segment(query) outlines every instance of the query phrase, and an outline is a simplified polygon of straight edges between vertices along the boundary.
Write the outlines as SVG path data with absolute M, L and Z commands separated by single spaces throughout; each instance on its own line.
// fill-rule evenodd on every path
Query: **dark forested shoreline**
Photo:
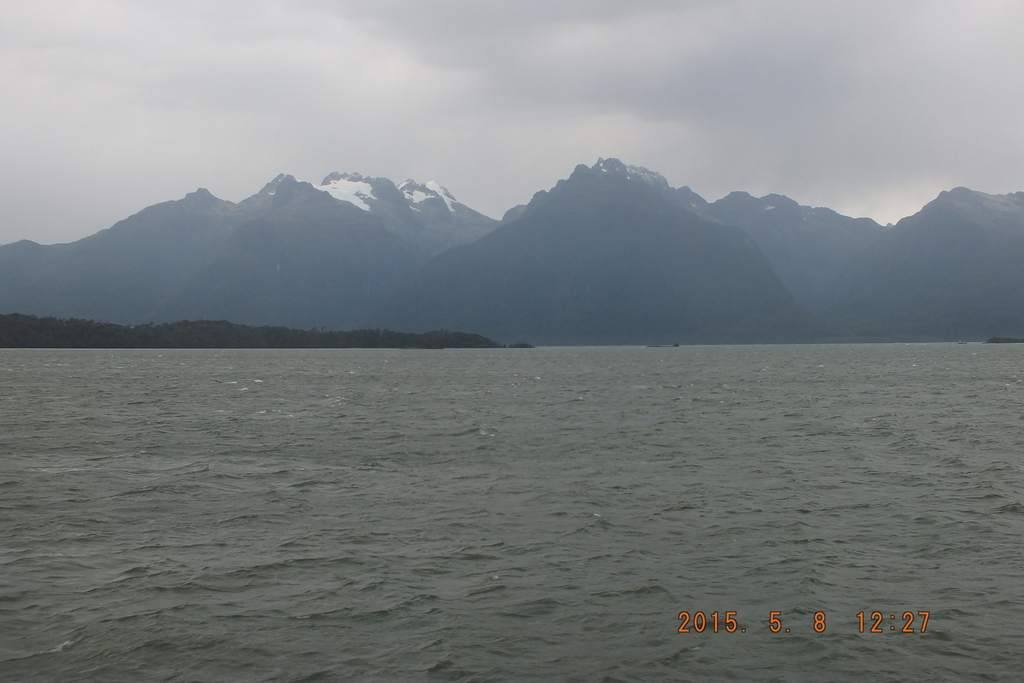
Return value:
M 267 326 L 255 327 L 221 321 L 181 321 L 172 323 L 126 326 L 80 319 L 62 319 L 16 314 L 0 315 L 0 348 L 360 348 L 400 348 L 423 349 L 462 348 L 503 348 L 502 344 L 477 334 L 441 330 L 422 333 L 408 333 L 377 329 L 365 329 L 349 331 L 307 330 Z

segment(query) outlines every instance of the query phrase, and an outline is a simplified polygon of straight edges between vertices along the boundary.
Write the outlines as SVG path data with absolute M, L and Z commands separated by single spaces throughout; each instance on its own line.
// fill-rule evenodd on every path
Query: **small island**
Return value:
M 256 327 L 222 321 L 182 321 L 170 323 L 127 326 L 79 319 L 61 319 L 18 314 L 0 315 L 0 348 L 124 348 L 155 349 L 332 348 L 385 348 L 418 349 L 473 348 L 507 348 L 502 344 L 477 334 L 439 330 L 422 333 L 408 333 L 377 329 L 338 331 L 319 329 L 305 330 L 271 326 Z M 520 341 L 512 348 L 522 348 L 530 346 Z
M 1024 343 L 1024 339 L 1011 338 L 1003 337 L 991 337 L 984 343 Z

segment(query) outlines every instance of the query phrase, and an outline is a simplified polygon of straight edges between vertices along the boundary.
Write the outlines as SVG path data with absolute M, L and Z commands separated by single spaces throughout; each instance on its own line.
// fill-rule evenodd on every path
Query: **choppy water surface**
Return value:
M 1019 681 L 1024 652 L 1024 476 L 1024 346 L 975 344 L 414 351 L 1 351 L 0 370 L 0 678 L 13 681 L 825 681 Z M 721 632 L 677 633 L 683 611 L 719 612 Z M 930 611 L 927 632 L 901 633 L 906 612 Z M 882 633 L 859 633 L 857 612 L 882 612 Z M 726 611 L 735 611 L 739 632 L 724 632 Z M 768 630 L 772 611 L 781 612 L 782 631 Z M 811 628 L 818 611 L 826 613 L 825 632 Z

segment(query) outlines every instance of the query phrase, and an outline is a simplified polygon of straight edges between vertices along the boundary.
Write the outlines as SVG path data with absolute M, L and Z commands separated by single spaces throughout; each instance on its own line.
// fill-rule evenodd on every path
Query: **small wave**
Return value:
M 558 600 L 547 598 L 543 598 L 513 605 L 500 611 L 503 616 L 527 618 L 533 618 L 547 616 L 557 611 L 561 604 Z
M 55 647 L 45 651 L 46 654 L 63 652 L 62 651 L 74 644 L 74 640 L 68 640 Z
M 470 590 L 467 594 L 468 597 L 474 597 L 486 594 L 503 591 L 507 589 L 506 585 L 502 583 L 490 583 L 492 584 L 476 589 Z

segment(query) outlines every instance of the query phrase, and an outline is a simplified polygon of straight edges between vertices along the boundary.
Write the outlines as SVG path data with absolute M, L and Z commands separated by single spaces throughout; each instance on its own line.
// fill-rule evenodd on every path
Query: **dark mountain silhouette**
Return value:
M 754 241 L 739 229 L 707 221 L 665 200 L 654 173 L 613 160 L 600 160 L 593 168 L 578 166 L 568 180 L 561 181 L 549 192 L 540 192 L 519 215 L 476 242 L 449 250 L 432 260 L 415 279 L 400 289 L 368 322 L 412 331 L 436 328 L 469 329 L 500 339 L 524 338 L 541 343 L 604 343 L 743 342 L 794 339 L 816 333 L 814 320 L 801 311 L 779 281 Z
M 910 339 L 984 339 L 993 335 L 1024 336 L 1024 192 L 1005 195 L 989 195 L 959 187 L 941 194 L 913 216 L 902 219 L 850 265 L 843 280 L 841 294 L 831 313 L 834 318 L 845 323 L 847 330 L 865 330 L 877 335 Z

